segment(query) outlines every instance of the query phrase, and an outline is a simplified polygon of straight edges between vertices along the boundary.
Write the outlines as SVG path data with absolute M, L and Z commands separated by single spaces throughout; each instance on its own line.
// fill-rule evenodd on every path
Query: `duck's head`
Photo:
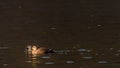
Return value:
M 35 46 L 32 46 L 32 50 L 35 51 L 38 49 L 37 46 L 33 45 Z

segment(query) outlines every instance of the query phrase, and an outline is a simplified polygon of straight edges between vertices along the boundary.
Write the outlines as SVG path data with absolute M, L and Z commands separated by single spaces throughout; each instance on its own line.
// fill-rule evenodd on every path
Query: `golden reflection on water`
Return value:
M 38 55 L 33 55 L 29 54 L 28 57 L 28 61 L 30 61 L 30 63 L 31 63 L 33 68 L 38 68 L 38 64 L 39 66 L 41 62 L 42 64 L 43 62 L 44 61 L 40 60 L 40 56 Z
M 33 68 L 37 68 L 39 66 L 37 66 L 39 62 L 39 61 L 36 57 L 32 57 L 32 66 Z

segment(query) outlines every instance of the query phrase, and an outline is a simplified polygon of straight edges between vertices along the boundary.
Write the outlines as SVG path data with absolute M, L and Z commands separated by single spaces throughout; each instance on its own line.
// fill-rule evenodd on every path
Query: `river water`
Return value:
M 101 47 L 83 47 L 79 45 L 74 46 L 76 47 L 69 48 L 71 47 L 65 48 L 67 47 L 59 48 L 59 47 L 55 49 L 56 53 L 50 54 L 46 54 L 39 56 L 34 56 L 30 54 L 26 53 L 25 49 L 27 46 L 27 44 L 23 44 L 14 43 L 10 44 L 7 44 L 0 47 L 0 67 L 3 68 L 67 68 L 65 67 L 70 68 L 102 68 L 100 67 L 105 68 L 119 68 L 120 66 L 120 49 L 115 47 L 103 47 L 105 46 Z
M 92 0 L 42 0 L 0 0 L 0 68 L 120 68 L 120 19 L 119 0 L 112 1 L 110 0 L 100 0 L 98 1 Z M 49 54 L 43 54 L 45 55 L 35 57 L 30 54 L 26 54 L 25 50 L 28 45 L 34 45 L 32 44 L 37 45 L 40 47 L 51 48 L 58 52 L 57 53 Z

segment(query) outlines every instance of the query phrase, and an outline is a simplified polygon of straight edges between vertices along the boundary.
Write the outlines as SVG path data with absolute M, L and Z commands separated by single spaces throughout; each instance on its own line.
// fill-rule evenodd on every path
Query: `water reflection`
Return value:
M 87 64 L 90 64 L 87 66 L 92 66 L 102 64 L 107 64 L 111 65 L 109 64 L 119 63 L 120 61 L 116 59 L 119 59 L 120 55 L 119 54 L 119 49 L 111 48 L 81 48 L 71 49 L 67 49 L 55 50 L 54 53 L 48 53 L 47 51 L 47 54 L 44 50 L 44 54 L 42 54 L 32 53 L 32 48 L 32 46 L 30 46 L 26 48 L 30 48 L 31 48 L 31 50 L 29 49 L 27 49 L 26 56 L 27 54 L 27 60 L 26 62 L 31 64 L 33 68 L 40 68 L 40 66 L 47 66 L 51 65 L 56 66 L 58 64 L 65 64 L 65 66 L 69 65 L 73 66 L 71 65 L 78 65 L 79 67 L 80 68 L 84 68 L 84 65 L 86 68 L 90 68 L 88 67 L 86 67 Z M 35 49 L 33 48 L 34 50 L 38 49 L 36 46 Z
M 41 62 L 36 58 L 38 57 L 32 57 L 32 64 L 33 68 L 37 68 L 39 63 Z
M 81 58 L 85 59 L 93 59 L 93 57 L 92 57 L 91 57 L 86 56 Z
M 7 66 L 9 64 L 3 64 L 3 66 Z
M 29 53 L 27 56 L 27 61 L 25 62 L 30 63 L 31 63 L 33 68 L 38 68 L 38 64 L 43 62 L 41 61 L 40 61 L 39 57 L 37 55 L 33 55 Z
M 103 64 L 110 63 L 107 61 L 98 61 L 98 63 Z
M 46 62 L 43 64 L 56 64 L 53 62 Z
M 8 49 L 8 47 L 0 47 L 0 49 Z
M 71 64 L 72 63 L 76 63 L 73 61 L 66 61 L 66 63 Z

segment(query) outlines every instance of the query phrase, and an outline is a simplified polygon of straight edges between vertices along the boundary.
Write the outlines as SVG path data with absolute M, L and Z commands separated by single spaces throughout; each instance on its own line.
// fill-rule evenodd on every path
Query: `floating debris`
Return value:
M 73 61 L 66 61 L 66 63 L 71 64 L 72 63 L 76 63 Z
M 43 64 L 56 64 L 53 62 L 46 62 Z

